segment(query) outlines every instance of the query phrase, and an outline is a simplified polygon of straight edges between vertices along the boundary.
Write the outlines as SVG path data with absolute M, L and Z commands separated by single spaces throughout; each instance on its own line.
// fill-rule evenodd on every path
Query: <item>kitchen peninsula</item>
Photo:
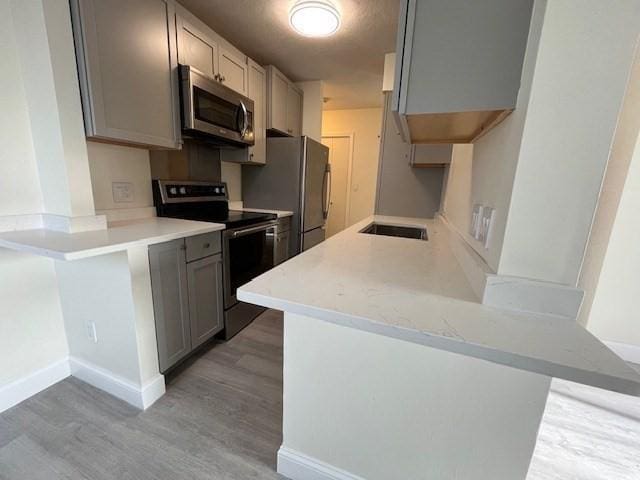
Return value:
M 558 316 L 509 311 L 481 305 L 449 245 L 454 234 L 442 220 L 421 220 L 379 216 L 366 219 L 237 290 L 241 300 L 285 311 L 285 326 L 283 443 L 278 455 L 278 472 L 295 479 L 310 468 L 343 471 L 350 478 L 483 478 L 525 479 L 552 376 L 629 394 L 640 396 L 640 376 L 574 321 Z M 360 232 L 372 223 L 427 227 L 428 241 L 372 235 Z

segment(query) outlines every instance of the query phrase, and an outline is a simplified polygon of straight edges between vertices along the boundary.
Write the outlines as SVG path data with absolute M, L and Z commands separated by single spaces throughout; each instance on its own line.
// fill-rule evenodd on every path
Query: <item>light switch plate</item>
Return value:
M 485 249 L 488 249 L 495 215 L 495 209 L 490 207 L 484 207 L 482 213 L 480 225 L 480 236 L 479 240 L 483 243 Z
M 134 192 L 133 183 L 129 182 L 112 182 L 112 186 L 113 200 L 116 203 L 125 203 L 134 201 Z
M 483 214 L 483 206 L 479 204 L 474 204 L 471 219 L 470 229 L 469 231 L 470 235 L 479 240 L 481 222 Z

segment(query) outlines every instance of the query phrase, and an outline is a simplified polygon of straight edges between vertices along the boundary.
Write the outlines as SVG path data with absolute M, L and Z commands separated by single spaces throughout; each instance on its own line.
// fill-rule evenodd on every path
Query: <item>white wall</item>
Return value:
M 228 162 L 221 162 L 221 181 L 227 183 L 228 195 L 230 201 L 242 201 L 242 167 L 240 164 Z
M 513 184 L 528 107 L 531 88 L 538 50 L 538 44 L 546 7 L 546 0 L 537 0 L 534 4 L 532 19 L 523 67 L 520 90 L 514 112 L 501 123 L 474 144 L 473 148 L 459 146 L 455 147 L 448 177 L 443 210 L 448 219 L 456 229 L 487 263 L 493 271 L 497 271 L 502 248 Z M 472 207 L 476 202 L 494 208 L 495 212 L 492 241 L 487 249 L 468 234 Z
M 373 214 L 375 206 L 375 199 L 378 167 L 382 113 L 382 108 L 369 108 L 365 109 L 339 110 L 324 111 L 322 117 L 322 136 L 337 134 L 353 134 L 353 160 L 351 173 L 349 217 L 347 221 L 347 227 Z
M 460 144 L 453 146 L 452 157 L 445 180 L 441 210 L 448 220 L 465 239 L 469 243 L 475 240 L 468 233 L 468 226 L 470 221 L 472 210 L 472 201 L 471 197 L 473 180 L 473 144 Z
M 567 0 L 548 2 L 522 140 L 498 273 L 544 280 L 572 286 L 576 285 L 602 181 L 640 30 L 640 3 L 636 0 L 619 0 L 612 9 L 611 3 L 598 0 Z
M 0 373 L 0 388 L 66 357 L 68 352 L 53 261 L 46 259 L 0 249 Z M 19 57 L 9 0 L 0 0 L 0 146 L 0 217 L 43 212 L 43 203 L 29 117 L 29 111 L 19 64 Z
M 640 4 L 632 0 L 620 1 L 615 8 L 596 0 L 570 0 L 555 3 L 537 0 L 535 4 L 516 109 L 505 121 L 475 143 L 472 160 L 466 151 L 466 160 L 454 159 L 454 170 L 463 164 L 471 170 L 470 194 L 463 189 L 449 188 L 445 196 L 446 213 L 454 225 L 493 270 L 500 274 L 529 278 L 575 286 L 577 279 L 631 63 L 640 25 Z M 491 244 L 487 250 L 467 234 L 471 205 L 477 203 L 492 207 L 496 210 Z M 450 174 L 449 184 L 456 181 Z M 451 212 L 455 204 L 459 210 Z
M 125 251 L 69 262 L 57 262 L 56 269 L 60 285 L 63 313 L 71 354 L 75 357 L 98 366 L 132 382 L 140 384 L 140 373 L 138 363 L 133 303 L 128 264 L 127 255 Z M 87 335 L 87 322 L 95 322 L 98 342 L 94 343 Z
M 302 134 L 308 136 L 317 141 L 321 141 L 323 114 L 322 110 L 323 106 L 323 81 L 308 81 L 295 84 L 304 91 L 303 106 Z
M 13 19 L 16 42 L 14 46 L 19 57 L 19 67 L 11 71 L 11 76 L 21 70 L 26 97 L 32 134 L 32 141 L 40 173 L 40 184 L 46 213 L 71 217 L 76 216 L 89 216 L 94 214 L 78 80 L 69 9 L 64 3 L 41 0 L 22 1 L 11 0 L 11 14 Z
M 299 453 L 354 475 L 334 478 L 359 478 L 371 480 L 427 478 L 469 480 L 485 479 L 524 480 L 535 445 L 538 427 L 545 405 L 550 381 L 547 377 L 306 317 L 285 313 L 283 436 L 282 449 Z M 289 477 L 294 479 L 323 478 L 306 473 Z
M 638 214 L 640 210 L 640 47 L 636 51 L 634 67 L 629 82 L 601 192 L 579 281 L 579 287 L 585 290 L 585 297 L 580 314 L 579 321 L 603 340 L 640 346 L 640 324 L 635 313 L 637 300 L 640 296 L 640 283 L 637 276 L 640 271 L 640 218 Z
M 96 211 L 149 207 L 153 206 L 149 154 L 147 150 L 137 148 L 93 142 L 87 142 L 91 181 Z M 129 182 L 133 184 L 134 198 L 133 202 L 119 203 L 114 202 L 112 191 L 112 182 Z
M 639 278 L 640 266 L 640 141 L 637 141 L 632 161 L 609 241 L 605 257 L 589 314 L 587 326 L 595 335 L 604 340 L 640 346 L 640 317 L 638 313 L 638 298 L 640 298 L 640 282 Z

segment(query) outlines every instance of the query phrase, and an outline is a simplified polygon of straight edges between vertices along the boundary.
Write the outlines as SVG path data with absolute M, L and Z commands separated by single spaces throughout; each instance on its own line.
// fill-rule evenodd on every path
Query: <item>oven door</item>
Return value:
M 227 143 L 241 145 L 254 145 L 253 120 L 253 101 L 203 74 L 189 66 L 180 65 L 182 113 L 182 125 L 184 133 L 210 137 L 221 143 Z
M 275 222 L 269 222 L 260 225 L 228 230 L 224 231 L 223 259 L 224 267 L 224 306 L 226 310 L 237 303 L 236 290 L 254 278 L 274 267 L 274 240 Z

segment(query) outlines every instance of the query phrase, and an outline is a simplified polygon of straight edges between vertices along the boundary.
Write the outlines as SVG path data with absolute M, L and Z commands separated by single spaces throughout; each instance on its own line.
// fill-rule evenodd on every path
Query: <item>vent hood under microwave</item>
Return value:
M 531 18 L 533 0 L 493 0 L 489 2 L 470 2 L 466 0 L 402 0 L 401 4 L 392 103 L 391 107 L 403 140 L 410 143 L 471 143 L 497 125 L 515 109 Z

